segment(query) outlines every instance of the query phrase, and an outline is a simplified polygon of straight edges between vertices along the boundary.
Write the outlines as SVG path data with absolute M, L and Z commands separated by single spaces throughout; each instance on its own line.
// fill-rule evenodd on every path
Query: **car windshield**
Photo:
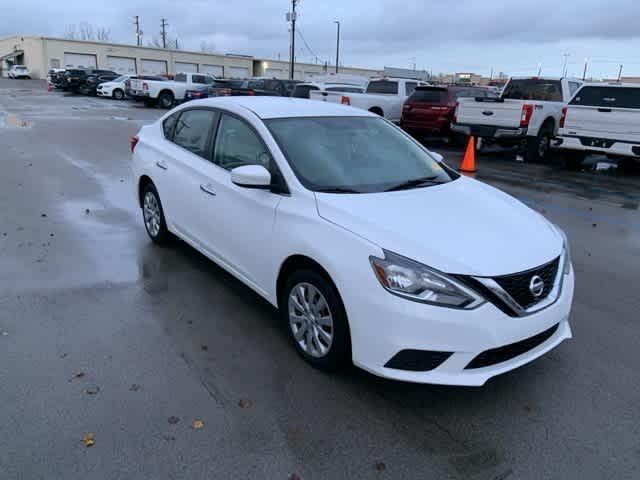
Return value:
M 286 118 L 266 120 L 266 124 L 279 145 L 295 173 L 304 186 L 313 191 L 339 193 L 370 193 L 427 186 L 448 182 L 458 178 L 456 174 L 440 164 L 424 149 L 397 128 L 381 118 L 363 117 L 310 117 L 306 118 Z

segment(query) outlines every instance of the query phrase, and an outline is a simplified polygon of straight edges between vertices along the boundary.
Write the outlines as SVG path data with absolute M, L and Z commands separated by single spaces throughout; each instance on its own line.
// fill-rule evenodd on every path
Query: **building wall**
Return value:
M 254 62 L 254 76 L 263 76 L 280 78 L 285 79 L 289 78 L 290 65 L 288 61 L 281 61 L 265 59 L 256 59 Z M 317 76 L 323 76 L 327 74 L 335 72 L 335 66 L 328 66 L 326 72 L 323 64 L 316 64 L 300 63 L 296 62 L 294 74 L 294 78 L 298 80 L 307 80 Z M 363 76 L 367 78 L 374 76 L 383 74 L 383 71 L 353 67 L 340 67 L 339 72 L 343 74 Z

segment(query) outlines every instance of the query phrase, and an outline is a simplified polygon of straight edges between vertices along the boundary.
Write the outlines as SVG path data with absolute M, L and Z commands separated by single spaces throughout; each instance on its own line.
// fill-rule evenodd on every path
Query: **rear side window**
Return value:
M 524 100 L 547 101 L 553 101 L 560 102 L 563 100 L 562 95 L 561 81 L 557 80 L 531 79 L 516 79 L 510 81 L 503 94 L 503 98 L 508 99 Z
M 204 158 L 207 158 L 208 145 L 216 114 L 213 110 L 195 109 L 193 110 L 187 110 L 181 113 L 174 128 L 173 142 L 191 152 Z
M 398 81 L 378 80 L 369 83 L 367 87 L 367 93 L 384 94 L 398 94 Z
M 408 100 L 410 102 L 417 102 L 427 103 L 442 104 L 446 103 L 447 97 L 447 90 L 443 88 L 420 88 L 415 90 Z
M 182 73 L 175 75 L 174 81 L 179 82 L 186 82 L 187 80 L 187 75 L 183 73 Z
M 292 93 L 292 97 L 297 98 L 310 98 L 310 94 L 309 96 L 310 91 L 315 90 L 319 90 L 319 88 L 315 86 L 307 85 L 300 85 L 296 86 Z
M 192 83 L 201 84 L 205 84 L 207 83 L 206 78 L 206 76 L 202 75 L 192 75 Z
M 588 86 L 581 89 L 570 103 L 572 105 L 580 105 L 597 107 L 602 108 L 623 108 L 640 109 L 640 88 L 624 87 L 608 87 Z

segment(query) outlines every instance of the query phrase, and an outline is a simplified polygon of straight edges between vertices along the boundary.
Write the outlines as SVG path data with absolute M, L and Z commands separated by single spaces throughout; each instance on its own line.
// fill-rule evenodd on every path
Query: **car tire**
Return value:
M 158 192 L 153 183 L 148 183 L 143 190 L 141 200 L 142 207 L 143 221 L 146 230 L 151 240 L 155 243 L 163 245 L 168 243 L 171 237 L 167 227 L 163 209 Z
M 172 108 L 174 104 L 174 99 L 175 101 L 173 94 L 170 92 L 163 92 L 159 95 L 158 100 L 158 102 L 161 108 L 168 109 Z
M 545 161 L 549 152 L 551 144 L 551 140 L 553 135 L 553 127 L 549 122 L 542 125 L 537 137 L 527 137 L 525 157 L 527 162 L 540 163 Z
M 565 169 L 570 170 L 576 171 L 581 169 L 583 163 L 586 157 L 586 153 L 582 151 L 570 150 L 565 150 L 562 155 L 562 165 Z
M 294 347 L 300 356 L 313 367 L 327 371 L 334 371 L 351 361 L 351 342 L 346 312 L 337 290 L 330 280 L 313 270 L 304 269 L 293 272 L 287 279 L 281 293 L 279 304 L 281 314 Z
M 115 89 L 112 93 L 113 98 L 116 100 L 120 100 L 124 99 L 124 92 L 120 89 Z

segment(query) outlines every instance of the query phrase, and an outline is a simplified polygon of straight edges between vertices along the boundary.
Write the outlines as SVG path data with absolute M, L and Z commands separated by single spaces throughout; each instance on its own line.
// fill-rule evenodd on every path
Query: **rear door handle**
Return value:
M 612 110 L 609 108 L 598 108 L 598 112 L 606 113 L 610 113 Z
M 160 169 L 167 170 L 168 168 L 168 166 L 163 162 L 159 161 L 157 162 L 156 163 L 157 167 L 162 168 Z
M 200 185 L 200 190 L 203 192 L 212 196 L 216 196 L 216 194 L 211 185 L 207 184 L 208 185 Z

